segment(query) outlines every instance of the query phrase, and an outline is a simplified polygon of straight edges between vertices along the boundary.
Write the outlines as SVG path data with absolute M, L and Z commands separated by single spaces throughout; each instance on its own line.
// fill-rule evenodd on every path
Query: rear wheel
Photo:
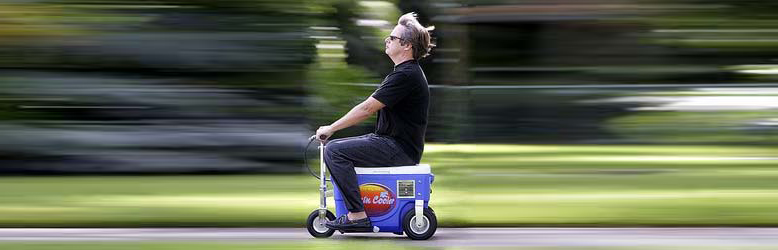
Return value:
M 415 210 L 412 209 L 404 214 L 402 224 L 404 233 L 410 238 L 414 240 L 424 240 L 428 239 L 433 236 L 436 231 L 437 227 L 437 220 L 434 211 L 429 207 L 424 209 L 423 214 L 421 217 L 421 224 L 417 225 L 416 221 Z
M 326 227 L 325 224 L 326 222 L 335 220 L 335 216 L 331 211 L 326 211 L 326 220 L 322 220 L 319 216 L 319 210 L 317 209 L 312 211 L 307 220 L 306 226 L 309 233 L 313 236 L 317 238 L 326 238 L 332 236 L 335 231 Z

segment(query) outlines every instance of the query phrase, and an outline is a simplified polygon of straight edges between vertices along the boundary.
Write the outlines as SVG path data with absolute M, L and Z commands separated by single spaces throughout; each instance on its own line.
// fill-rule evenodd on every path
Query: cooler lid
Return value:
M 355 167 L 356 174 L 430 174 L 431 170 L 430 165 L 426 164 L 419 164 L 417 165 L 406 166 L 386 167 Z

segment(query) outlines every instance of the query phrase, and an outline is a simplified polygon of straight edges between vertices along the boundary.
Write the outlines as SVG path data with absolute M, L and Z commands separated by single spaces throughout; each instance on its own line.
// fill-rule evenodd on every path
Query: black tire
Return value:
M 324 227 L 324 222 L 319 222 L 319 210 L 317 209 L 313 211 L 308 217 L 306 222 L 306 226 L 308 231 L 313 237 L 318 238 L 327 238 L 333 235 L 335 230 Z M 328 210 L 326 213 L 326 217 L 328 221 L 333 221 L 336 219 L 334 214 Z
M 415 209 L 408 210 L 403 217 L 402 224 L 403 230 L 406 235 L 413 240 L 424 240 L 428 239 L 433 236 L 436 231 L 437 227 L 437 219 L 433 209 L 429 207 L 424 209 L 423 214 L 425 221 L 421 228 L 416 227 L 414 217 L 415 213 Z

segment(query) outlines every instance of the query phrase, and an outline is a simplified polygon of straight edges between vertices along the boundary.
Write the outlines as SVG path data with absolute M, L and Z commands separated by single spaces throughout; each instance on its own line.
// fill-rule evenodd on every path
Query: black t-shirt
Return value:
M 428 83 L 422 70 L 415 60 L 409 60 L 396 65 L 393 70 L 371 96 L 387 106 L 378 111 L 376 134 L 391 137 L 397 141 L 406 154 L 417 163 L 420 161 L 424 146 L 424 138 L 428 121 L 429 95 Z

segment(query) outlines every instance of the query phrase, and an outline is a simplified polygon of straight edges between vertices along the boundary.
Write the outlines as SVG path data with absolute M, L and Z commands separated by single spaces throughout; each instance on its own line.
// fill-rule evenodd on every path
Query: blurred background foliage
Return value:
M 369 95 L 393 66 L 383 51 L 383 40 L 402 13 L 416 12 L 424 25 L 437 26 L 432 35 L 438 46 L 432 56 L 421 61 L 432 87 L 432 101 L 427 141 L 443 143 L 605 143 L 609 144 L 740 143 L 774 144 L 774 87 L 778 33 L 774 3 L 768 1 L 570 0 L 536 1 L 378 1 L 332 0 L 328 1 L 192 0 L 19 0 L 2 2 L 0 76 L 0 132 L 3 172 L 76 172 L 83 173 L 172 172 L 299 172 L 301 144 L 319 126 L 332 122 Z M 339 138 L 372 131 L 373 120 L 338 133 Z

